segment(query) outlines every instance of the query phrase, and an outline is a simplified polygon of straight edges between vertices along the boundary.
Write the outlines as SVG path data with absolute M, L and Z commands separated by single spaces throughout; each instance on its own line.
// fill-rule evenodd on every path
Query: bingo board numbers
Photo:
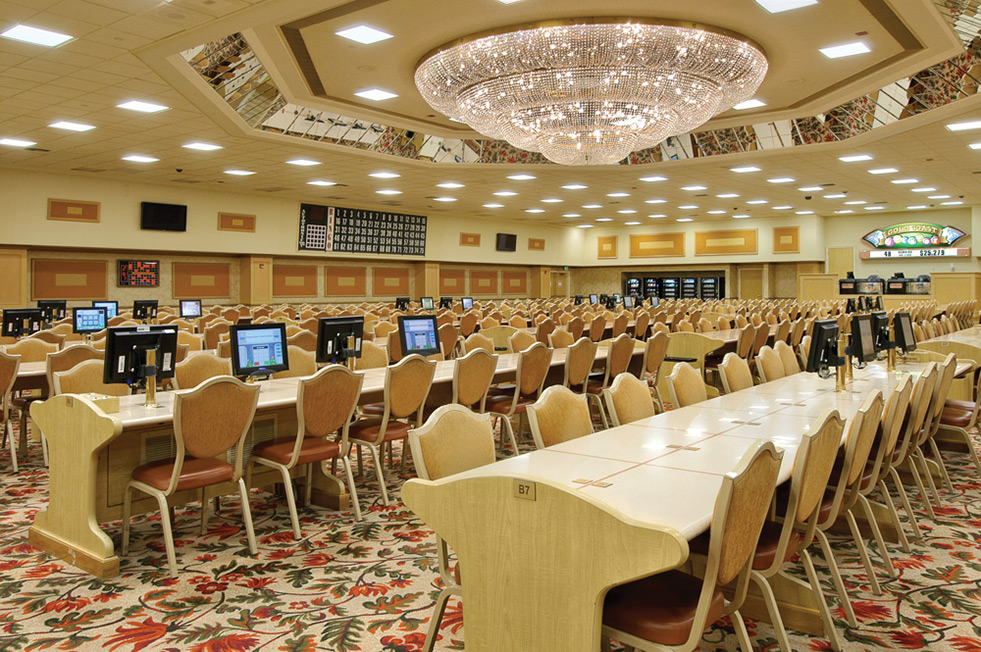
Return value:
M 121 260 L 117 262 L 119 266 L 118 285 L 121 287 L 155 287 L 159 285 L 159 261 L 131 261 Z
M 425 255 L 427 220 L 426 216 L 399 214 L 338 207 L 329 207 L 301 203 L 298 250 L 415 255 Z

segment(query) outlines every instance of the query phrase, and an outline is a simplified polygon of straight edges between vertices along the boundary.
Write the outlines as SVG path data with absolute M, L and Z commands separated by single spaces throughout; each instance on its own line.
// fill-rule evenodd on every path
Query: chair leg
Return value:
M 48 443 L 46 438 L 42 432 L 41 435 L 41 442 L 43 463 L 45 467 L 49 467 L 49 458 Z
M 407 440 L 403 439 L 401 444 L 400 463 L 400 472 L 403 476 L 406 471 L 406 461 L 409 456 L 411 452 Z
M 513 451 L 515 455 L 519 454 L 513 429 L 510 420 L 507 416 L 501 415 L 500 418 L 502 422 L 504 427 L 506 427 L 511 446 Z
M 931 504 L 924 484 L 919 472 L 914 455 L 911 454 L 907 459 L 907 465 L 910 472 L 913 477 L 919 493 L 920 502 L 924 505 L 926 511 L 931 519 L 936 520 L 936 515 Z
M 283 480 L 286 497 L 295 539 L 300 540 L 302 535 L 299 524 L 294 492 L 294 488 L 289 470 L 285 466 L 279 465 L 275 466 L 280 472 Z
M 945 431 L 956 435 L 963 439 L 970 454 L 971 455 L 978 475 L 981 476 L 981 460 L 978 456 L 973 439 L 968 431 L 958 428 L 959 429 L 945 430 Z
M 762 594 L 779 647 L 782 652 L 793 652 L 782 619 L 772 588 L 764 575 L 756 571 L 751 571 L 750 575 L 750 579 L 756 583 Z
M 842 648 L 834 621 L 820 585 L 819 579 L 810 554 L 807 550 L 803 550 L 800 555 L 801 560 L 805 568 L 809 581 L 811 590 L 818 605 L 826 636 L 829 640 L 832 648 L 836 652 L 840 652 Z M 851 627 L 857 626 L 849 621 Z
M 127 555 L 129 550 L 131 521 L 131 512 L 132 488 L 127 486 L 124 492 L 124 497 L 122 519 L 122 555 Z
M 919 529 L 918 518 L 911 506 L 908 495 L 901 481 L 898 471 L 894 468 L 890 468 L 889 474 L 899 494 L 912 529 L 912 537 L 922 544 L 922 535 Z
M 904 530 L 898 513 L 891 497 L 888 493 L 885 482 L 885 476 L 880 478 L 877 487 L 890 514 L 891 521 L 897 532 L 898 539 L 903 551 L 907 553 L 911 552 L 908 539 Z
M 887 571 L 889 578 L 895 579 L 897 575 L 883 537 L 878 523 L 872 511 L 871 505 L 865 495 L 859 495 L 858 499 L 861 504 L 870 528 L 879 550 L 880 556 Z
M 869 581 L 872 591 L 877 595 L 881 595 L 882 591 L 868 554 L 867 546 L 855 519 L 853 511 L 850 509 L 845 511 L 845 514 L 851 534 L 859 553 Z
M 825 557 L 832 580 L 846 616 L 846 620 L 851 628 L 857 627 L 857 622 L 851 602 L 846 590 L 829 542 L 824 532 L 819 529 L 814 533 L 820 544 Z
M 945 463 L 935 439 L 931 437 L 929 442 L 936 461 L 941 471 L 942 478 L 947 489 L 950 494 L 954 495 L 954 489 Z
M 17 444 L 13 435 L 12 425 L 8 419 L 5 425 L 5 433 L 10 449 L 13 472 L 17 473 L 19 469 L 17 454 Z
M 164 535 L 167 558 L 171 576 L 177 578 L 177 569 L 175 547 L 172 528 L 171 513 L 167 503 L 167 497 L 162 493 L 154 492 L 154 495 L 158 502 L 161 515 L 161 521 Z
M 357 444 L 358 466 L 358 471 L 359 477 L 364 478 L 363 455 L 362 446 Z
M 311 503 L 313 476 L 314 464 L 307 464 L 307 471 L 305 489 L 305 505 L 309 506 Z
M 752 642 L 748 634 L 745 623 L 739 611 L 735 610 L 730 615 L 730 619 L 736 631 L 740 646 L 744 652 L 753 652 Z
M 384 471 L 379 456 L 379 449 L 376 445 L 368 445 L 376 471 L 376 476 L 379 483 L 383 499 L 383 504 L 387 506 L 390 504 L 387 489 Z
M 206 488 L 201 488 L 201 520 L 200 535 L 203 536 L 207 534 L 207 528 L 209 508 L 207 498 L 206 500 L 205 494 Z
M 426 639 L 422 648 L 422 652 L 431 652 L 434 648 L 440 627 L 441 622 L 448 600 L 452 593 L 449 589 L 443 589 L 440 593 L 435 602 L 433 614 L 432 614 Z
M 257 555 L 257 546 L 250 507 L 248 490 L 242 478 L 239 478 L 238 482 L 242 504 L 242 513 L 246 528 L 247 536 L 250 548 L 251 554 Z
M 350 460 L 346 456 L 342 458 L 342 462 L 347 480 L 350 498 L 355 515 L 356 522 L 363 520 L 357 492 L 351 468 Z
M 930 491 L 934 499 L 937 508 L 942 508 L 942 502 L 931 471 L 929 463 L 922 450 L 918 448 L 914 453 L 914 457 L 920 465 L 925 478 L 926 484 Z

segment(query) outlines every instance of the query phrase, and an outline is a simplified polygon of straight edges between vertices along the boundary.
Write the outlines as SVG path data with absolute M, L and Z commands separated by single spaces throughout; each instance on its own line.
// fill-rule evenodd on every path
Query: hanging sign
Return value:
M 912 222 L 898 224 L 873 231 L 865 235 L 863 239 L 878 250 L 931 249 L 950 247 L 968 234 L 955 227 L 927 223 Z M 925 255 L 946 255 L 934 253 Z M 904 254 L 908 256 L 915 254 Z
M 859 251 L 859 258 L 864 260 L 873 259 L 894 259 L 909 258 L 932 257 L 970 257 L 971 253 L 971 248 L 955 248 L 951 247 L 941 248 L 898 249 L 888 249 Z

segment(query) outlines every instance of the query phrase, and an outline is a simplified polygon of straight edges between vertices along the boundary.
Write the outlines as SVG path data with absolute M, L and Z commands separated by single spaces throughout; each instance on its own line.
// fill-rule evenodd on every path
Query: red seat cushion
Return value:
M 823 496 L 819 512 L 819 522 L 825 522 L 830 515 L 835 492 L 833 488 L 827 488 Z M 787 510 L 787 504 L 789 496 L 789 485 L 783 485 L 777 489 L 776 495 L 777 509 L 777 513 L 781 514 L 785 514 Z
M 360 411 L 364 414 L 381 416 L 384 415 L 385 407 L 385 403 L 372 403 L 359 406 Z
M 950 408 L 945 406 L 942 410 L 940 420 L 940 424 L 962 428 L 969 428 L 972 424 L 973 412 L 968 412 L 957 409 Z
M 234 475 L 234 468 L 228 462 L 215 458 L 208 458 L 202 459 L 191 457 L 186 457 L 181 470 L 176 489 L 178 491 L 195 489 L 231 480 Z M 166 491 L 169 486 L 175 463 L 175 459 L 169 459 L 149 463 L 136 468 L 132 474 L 132 479 L 144 483 L 161 491 Z
M 755 551 L 752 569 L 757 570 L 764 570 L 771 567 L 776 556 L 782 524 L 771 521 L 765 521 Z M 708 556 L 710 539 L 708 531 L 688 543 L 690 551 L 704 556 Z M 801 537 L 797 531 L 791 531 L 788 546 L 783 562 L 789 561 L 795 554 Z
M 974 411 L 975 403 L 971 401 L 965 401 L 953 399 L 947 399 L 945 403 L 945 408 L 951 408 L 957 410 L 970 412 Z
M 332 458 L 339 456 L 341 451 L 338 443 L 327 439 L 318 437 L 304 437 L 298 457 L 294 464 L 300 465 Z M 261 457 L 283 465 L 289 465 L 295 445 L 295 438 L 287 437 L 261 443 L 253 448 L 252 457 Z
M 607 594 L 603 610 L 603 624 L 662 645 L 681 645 L 687 641 L 691 632 L 700 592 L 703 584 L 702 580 L 679 571 L 669 571 L 612 588 Z M 716 588 L 709 606 L 706 623 L 714 623 L 722 616 L 725 604 L 722 592 Z
M 349 438 L 365 441 L 376 441 L 380 432 L 382 419 L 377 417 L 369 417 L 356 421 L 349 429 Z M 389 420 L 385 432 L 384 441 L 387 441 L 405 438 L 410 428 L 409 424 L 401 421 Z
M 511 408 L 513 398 L 513 394 L 506 396 L 488 396 L 486 404 L 486 411 L 501 414 L 507 414 Z M 527 397 L 519 396 L 514 411 L 515 413 L 524 412 L 529 405 L 533 405 L 537 400 L 533 397 Z

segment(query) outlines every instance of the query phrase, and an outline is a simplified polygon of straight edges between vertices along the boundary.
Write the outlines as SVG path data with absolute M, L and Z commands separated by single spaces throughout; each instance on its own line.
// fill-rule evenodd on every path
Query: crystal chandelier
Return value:
M 631 152 L 656 145 L 670 135 L 687 132 L 705 123 L 713 116 L 753 96 L 767 72 L 768 64 L 762 49 L 744 37 L 720 29 L 690 24 L 603 18 L 552 22 L 476 35 L 443 46 L 424 56 L 417 68 L 414 82 L 425 100 L 435 109 L 489 137 L 503 139 L 522 149 L 541 153 L 552 162 L 568 165 L 597 165 L 618 162 Z

